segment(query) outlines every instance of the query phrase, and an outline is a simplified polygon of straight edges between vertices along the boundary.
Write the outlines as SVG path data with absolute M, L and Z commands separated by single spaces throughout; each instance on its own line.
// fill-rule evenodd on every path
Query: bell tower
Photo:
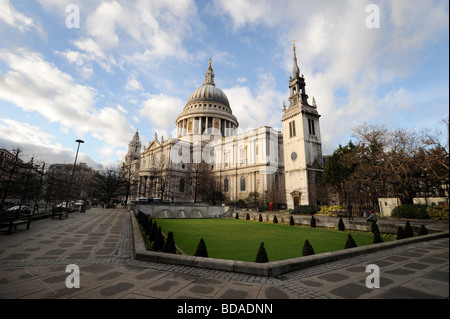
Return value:
M 141 147 L 142 145 L 139 136 L 138 130 L 136 130 L 136 132 L 133 137 L 129 144 L 127 155 L 126 154 L 125 161 L 126 163 L 130 163 L 134 161 L 136 159 L 140 160 L 141 154 Z
M 315 99 L 313 98 L 312 106 L 308 102 L 308 96 L 305 89 L 306 83 L 303 75 L 300 76 L 300 71 L 297 60 L 295 43 L 293 46 L 293 66 L 292 75 L 289 81 L 290 94 L 289 99 L 289 107 L 283 106 L 282 124 L 285 174 L 286 198 L 286 202 L 289 208 L 293 208 L 300 205 L 309 205 L 318 203 L 318 192 L 322 177 L 323 171 L 323 162 L 319 120 L 320 116 L 317 110 Z

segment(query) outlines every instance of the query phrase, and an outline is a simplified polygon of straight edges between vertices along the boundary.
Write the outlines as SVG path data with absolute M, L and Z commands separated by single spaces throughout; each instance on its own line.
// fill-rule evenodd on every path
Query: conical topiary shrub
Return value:
M 406 238 L 409 238 L 414 237 L 414 233 L 412 228 L 409 222 L 410 221 L 407 221 L 405 227 L 405 232 Z
M 153 251 L 160 251 L 163 247 L 165 242 L 164 237 L 162 234 L 161 229 L 160 227 L 159 227 L 155 240 L 153 244 Z
M 422 224 L 418 232 L 418 236 L 420 236 L 427 235 L 428 233 L 428 231 L 424 225 Z
M 250 220 L 250 218 L 249 213 L 246 213 L 246 220 Z
M 290 226 L 294 226 L 295 224 L 294 220 L 292 215 L 291 214 L 289 224 Z
M 352 248 L 357 247 L 357 245 L 352 236 L 350 235 L 352 234 L 348 234 L 344 249 Z
M 316 221 L 314 216 L 311 216 L 310 227 L 312 228 L 316 228 Z
M 146 223 L 145 233 L 148 237 L 149 236 L 153 223 L 151 218 L 149 217 Z
M 277 224 L 278 222 L 277 216 L 275 215 L 274 214 L 273 220 L 273 224 Z
M 167 238 L 164 245 L 162 249 L 162 252 L 176 254 L 176 248 L 174 240 L 173 232 L 169 232 Z
M 203 238 L 201 238 L 195 252 L 194 256 L 201 257 L 208 257 L 208 254 L 205 242 L 204 242 Z
M 341 217 L 339 219 L 338 226 L 338 230 L 341 231 L 345 231 L 345 226 L 343 221 Z
M 374 234 L 373 243 L 373 244 L 382 243 L 384 242 L 381 236 L 380 235 L 378 228 L 377 228 Z
M 158 229 L 156 220 L 155 220 L 152 225 L 150 232 L 148 236 L 150 242 L 153 242 L 156 238 L 157 232 L 158 234 Z
M 403 227 L 399 226 L 398 227 L 396 239 L 399 240 L 407 238 L 404 230 Z
M 239 219 L 239 214 L 237 213 L 236 212 L 235 219 Z
M 302 256 L 307 256 L 316 254 L 312 246 L 306 238 L 302 251 Z
M 264 263 L 269 262 L 269 261 L 266 250 L 265 250 L 264 246 L 264 242 L 261 242 L 260 247 L 257 254 L 255 261 L 255 262 L 260 263 Z
M 258 222 L 259 220 L 259 222 L 263 222 L 263 219 L 261 214 L 259 214 Z

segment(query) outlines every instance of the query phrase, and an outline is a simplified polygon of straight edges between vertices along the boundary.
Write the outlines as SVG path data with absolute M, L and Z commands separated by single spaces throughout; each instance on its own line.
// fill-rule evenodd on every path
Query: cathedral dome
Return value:
M 223 136 L 227 136 L 231 135 L 233 130 L 237 128 L 239 124 L 236 118 L 232 113 L 229 101 L 227 97 L 223 91 L 215 86 L 214 79 L 214 74 L 210 61 L 209 66 L 205 75 L 205 80 L 202 86 L 192 92 L 182 112 L 178 117 L 176 121 L 177 125 L 177 136 L 182 136 L 194 134 L 209 134 L 215 130 Z
M 195 90 L 190 96 L 187 102 L 187 106 L 188 105 L 200 102 L 213 102 L 220 103 L 230 108 L 230 105 L 227 97 L 223 91 L 212 84 L 205 84 Z

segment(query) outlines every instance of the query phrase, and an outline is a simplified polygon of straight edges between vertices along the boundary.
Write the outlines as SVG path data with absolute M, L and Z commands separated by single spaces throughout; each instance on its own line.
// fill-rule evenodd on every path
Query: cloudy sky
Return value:
M 320 113 L 324 154 L 330 154 L 341 144 L 345 144 L 351 139 L 352 129 L 364 122 L 384 125 L 389 128 L 421 129 L 440 126 L 441 120 L 448 117 L 449 97 L 449 1 L 387 0 L 383 1 L 329 0 L 308 1 L 288 0 L 222 0 L 212 1 L 178 0 L 0 0 L 0 147 L 10 149 L 21 145 L 25 154 L 48 163 L 73 163 L 77 146 L 76 139 L 84 139 L 78 159 L 92 165 L 116 163 L 122 160 L 134 132 L 138 129 L 143 143 L 148 144 L 153 138 L 155 132 L 166 137 L 175 135 L 175 119 L 182 110 L 191 92 L 202 84 L 211 57 L 216 85 L 224 91 L 243 130 L 266 125 L 279 129 L 283 102 L 288 100 L 288 82 L 292 67 L 292 40 L 295 38 L 300 71 L 305 76 L 310 103 L 314 95 Z

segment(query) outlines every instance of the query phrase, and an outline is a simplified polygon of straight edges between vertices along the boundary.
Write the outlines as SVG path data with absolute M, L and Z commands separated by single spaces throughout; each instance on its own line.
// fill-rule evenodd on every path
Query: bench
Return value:
M 6 232 L 9 236 L 14 228 L 14 230 L 16 230 L 18 225 L 25 224 L 27 225 L 27 230 L 29 230 L 31 222 L 31 214 L 20 214 L 16 212 L 8 212 L 6 213 L 0 213 L 0 228 L 8 228 Z
M 60 221 L 65 213 L 65 217 L 68 218 L 69 211 L 64 211 L 64 208 L 62 207 L 53 207 L 52 210 L 52 220 L 53 220 L 55 216 L 59 216 Z

